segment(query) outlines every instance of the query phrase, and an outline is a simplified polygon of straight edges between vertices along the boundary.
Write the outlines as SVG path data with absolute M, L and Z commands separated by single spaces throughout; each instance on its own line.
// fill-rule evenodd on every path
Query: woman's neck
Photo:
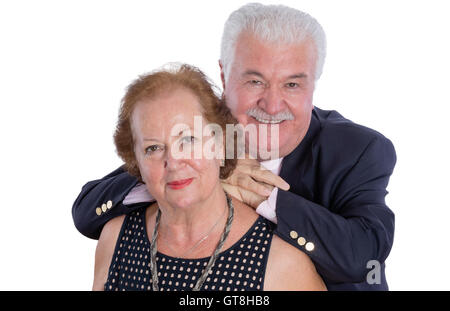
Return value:
M 217 187 L 214 189 L 212 194 L 205 200 L 184 209 L 167 206 L 164 207 L 160 206 L 161 212 L 161 218 L 158 230 L 160 236 L 174 248 L 182 249 L 191 246 L 207 235 L 215 235 L 215 233 L 223 231 L 223 226 L 226 221 L 227 207 L 226 196 L 219 182 Z

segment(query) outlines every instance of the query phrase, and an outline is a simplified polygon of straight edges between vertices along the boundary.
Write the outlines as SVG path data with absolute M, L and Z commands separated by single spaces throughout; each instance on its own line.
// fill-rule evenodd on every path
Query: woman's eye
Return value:
M 196 140 L 197 139 L 193 136 L 186 136 L 182 138 L 181 141 L 184 144 L 190 143 L 194 143 Z
M 150 145 L 152 146 L 148 146 L 145 150 L 147 154 L 150 154 L 155 152 L 161 149 L 161 147 L 157 145 Z

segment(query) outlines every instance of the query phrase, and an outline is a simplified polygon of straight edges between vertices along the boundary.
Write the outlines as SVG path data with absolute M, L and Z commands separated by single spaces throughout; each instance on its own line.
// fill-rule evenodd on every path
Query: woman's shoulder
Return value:
M 108 259 L 106 258 L 112 257 L 114 251 L 115 245 L 120 233 L 121 228 L 126 217 L 126 215 L 121 215 L 110 220 L 105 224 L 102 230 L 97 244 L 96 255 L 96 261 L 103 258 Z
M 255 209 L 241 201 L 237 198 L 233 196 L 231 196 L 232 200 L 232 203 L 234 207 L 235 215 L 236 215 L 241 219 L 252 221 L 254 221 L 260 216 L 256 213 Z
M 104 226 L 101 232 L 100 237 L 98 241 L 95 256 L 95 268 L 94 275 L 93 290 L 103 290 L 103 287 L 107 279 L 107 275 L 111 261 L 113 256 L 117 238 L 118 238 L 122 225 L 126 216 L 122 215 L 114 218 L 108 221 Z
M 267 264 L 264 289 L 267 290 L 327 290 L 321 278 L 317 272 L 313 263 L 308 255 L 280 238 L 276 235 L 274 235 L 272 241 Z
M 234 212 L 234 220 L 240 227 L 248 229 L 252 227 L 252 226 L 258 218 L 259 216 L 254 209 L 242 202 L 238 200 L 233 198 Z
M 105 224 L 100 235 L 99 242 L 101 241 L 110 240 L 114 235 L 118 235 L 120 231 L 122 225 L 126 217 L 126 215 L 121 215 L 110 220 Z
M 148 206 L 139 207 L 126 215 L 121 215 L 114 218 L 108 221 L 104 226 L 100 235 L 99 242 L 105 243 L 106 242 L 115 242 L 119 236 L 120 232 L 125 221 L 129 222 L 133 222 L 133 219 L 139 219 L 142 215 L 146 215 L 154 213 L 158 209 L 155 209 L 156 204 L 152 204 Z
M 235 243 L 244 237 L 249 231 L 255 223 L 259 216 L 253 209 L 240 201 L 234 197 L 232 197 L 232 202 L 234 209 L 234 213 L 233 220 L 230 232 L 226 241 L 223 247 L 223 250 L 227 250 L 231 247 L 235 245 Z

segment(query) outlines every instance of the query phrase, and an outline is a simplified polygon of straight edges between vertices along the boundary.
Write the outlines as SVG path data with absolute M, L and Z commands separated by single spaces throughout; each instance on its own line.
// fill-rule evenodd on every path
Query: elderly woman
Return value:
M 115 142 L 118 152 L 130 173 L 139 177 L 156 200 L 154 204 L 137 210 L 128 215 L 115 218 L 106 224 L 101 234 L 96 251 L 94 290 L 324 290 L 325 286 L 307 255 L 272 234 L 270 223 L 256 214 L 254 210 L 224 192 L 220 179 L 228 177 L 235 165 L 235 159 L 220 160 L 225 150 L 218 144 L 210 148 L 216 156 L 206 158 L 203 148 L 208 138 L 220 143 L 219 135 L 208 135 L 202 131 L 195 131 L 194 120 L 201 118 L 203 124 L 217 124 L 225 130 L 225 124 L 235 122 L 229 112 L 215 94 L 207 77 L 196 68 L 183 64 L 174 70 L 161 70 L 141 77 L 130 86 L 123 100 L 115 136 Z M 194 154 L 197 147 L 203 152 L 200 157 Z

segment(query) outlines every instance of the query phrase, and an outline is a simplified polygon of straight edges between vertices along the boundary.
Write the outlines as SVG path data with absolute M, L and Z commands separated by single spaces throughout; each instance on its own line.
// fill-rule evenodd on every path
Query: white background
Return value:
M 122 163 L 115 153 L 112 138 L 120 100 L 127 85 L 138 75 L 172 61 L 181 61 L 197 65 L 219 84 L 218 58 L 222 28 L 228 15 L 246 1 L 14 1 L 0 1 L 0 142 L 1 146 L 0 283 L 0 290 L 91 290 L 96 242 L 82 236 L 73 225 L 71 207 L 83 184 L 106 175 Z M 315 105 L 324 109 L 335 109 L 351 120 L 378 130 L 393 141 L 397 151 L 398 161 L 389 186 L 388 204 L 396 214 L 395 244 L 387 261 L 387 277 L 391 290 L 448 290 L 450 253 L 449 163 L 450 47 L 447 1 L 291 1 L 285 0 L 281 3 L 306 11 L 316 17 L 325 29 L 328 40 L 328 52 L 323 75 L 316 88 Z

